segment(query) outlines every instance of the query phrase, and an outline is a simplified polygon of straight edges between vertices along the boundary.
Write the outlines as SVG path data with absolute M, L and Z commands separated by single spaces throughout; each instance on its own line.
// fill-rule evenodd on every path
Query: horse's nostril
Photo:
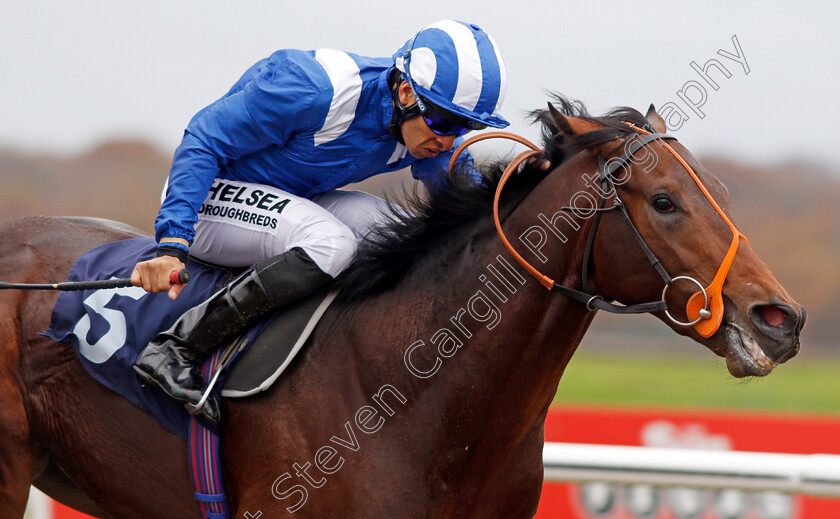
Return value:
M 795 310 L 794 308 L 784 304 L 762 304 L 753 306 L 750 310 L 750 317 L 756 327 L 763 330 L 767 333 L 786 333 L 798 331 L 801 321 L 800 313 Z
M 773 305 L 764 305 L 759 308 L 759 312 L 765 323 L 772 327 L 779 327 L 783 325 L 785 320 L 786 315 L 784 311 Z

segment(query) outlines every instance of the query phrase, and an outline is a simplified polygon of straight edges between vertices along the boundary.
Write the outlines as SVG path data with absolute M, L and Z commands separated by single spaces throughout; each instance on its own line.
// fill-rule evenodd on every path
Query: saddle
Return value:
M 86 371 L 95 379 L 153 416 L 163 427 L 183 438 L 188 438 L 189 417 L 183 405 L 170 399 L 160 391 L 144 386 L 131 368 L 138 354 L 155 335 L 171 326 L 183 312 L 206 299 L 231 279 L 236 272 L 190 259 L 186 265 L 192 279 L 174 302 L 164 293 L 148 293 L 139 287 L 92 291 L 62 292 L 54 306 L 49 329 L 41 334 L 73 347 Z M 269 388 L 292 363 L 337 294 L 326 289 L 314 295 L 295 307 L 278 313 L 257 323 L 244 335 L 225 348 L 220 369 L 207 378 L 225 398 L 241 398 L 256 394 Z M 135 263 L 154 257 L 157 245 L 152 238 L 135 238 L 102 245 L 90 251 L 77 260 L 70 271 L 68 281 L 107 279 L 129 277 Z
M 221 396 L 229 398 L 240 398 L 250 396 L 266 390 L 274 383 L 292 362 L 336 296 L 338 292 L 323 291 L 315 294 L 297 306 L 279 313 L 258 333 L 250 346 L 246 344 L 242 346 L 245 354 L 234 357 L 227 377 L 221 390 Z

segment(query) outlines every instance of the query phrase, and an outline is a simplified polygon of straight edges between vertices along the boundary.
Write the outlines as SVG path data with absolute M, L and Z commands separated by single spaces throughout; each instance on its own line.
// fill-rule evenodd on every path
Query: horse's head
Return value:
M 591 174 L 583 178 L 588 192 L 606 208 L 623 204 L 626 210 L 603 211 L 598 217 L 587 211 L 592 205 L 581 201 L 575 215 L 589 220 L 588 229 L 595 227 L 594 240 L 584 261 L 591 274 L 583 276 L 584 290 L 629 305 L 665 299 L 667 311 L 653 312 L 678 333 L 691 337 L 725 358 L 733 376 L 766 375 L 777 365 L 794 356 L 799 351 L 799 334 L 805 320 L 805 311 L 778 282 L 733 224 L 727 188 L 698 162 L 685 147 L 671 137 L 646 138 L 647 134 L 667 132 L 663 121 L 652 106 L 644 120 L 637 112 L 636 128 L 622 128 L 617 117 L 596 119 L 563 115 L 552 107 L 541 118 L 550 125 L 554 140 L 582 151 L 563 164 L 576 163 L 577 167 L 588 168 Z M 660 273 L 651 264 L 657 257 L 661 262 Z M 674 281 L 662 292 L 671 277 Z

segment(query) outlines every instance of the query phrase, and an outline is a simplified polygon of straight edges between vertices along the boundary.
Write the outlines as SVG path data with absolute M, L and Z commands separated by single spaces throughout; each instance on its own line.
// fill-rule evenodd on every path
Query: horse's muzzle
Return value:
M 748 315 L 751 323 L 755 330 L 763 336 L 762 347 L 765 354 L 776 363 L 781 363 L 793 357 L 799 350 L 799 335 L 804 325 L 806 314 L 805 309 L 800 305 L 795 306 L 784 303 L 775 303 L 771 304 L 756 304 L 749 308 Z

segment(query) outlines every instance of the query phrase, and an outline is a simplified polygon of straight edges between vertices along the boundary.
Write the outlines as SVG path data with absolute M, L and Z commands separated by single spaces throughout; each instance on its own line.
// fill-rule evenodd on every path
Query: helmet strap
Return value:
M 405 146 L 405 143 L 401 128 L 402 123 L 407 120 L 418 116 L 422 113 L 416 101 L 412 105 L 406 106 L 402 104 L 399 98 L 399 87 L 401 83 L 401 79 L 399 70 L 395 69 L 391 74 L 389 78 L 389 84 L 393 106 L 393 114 L 387 128 L 390 135 L 399 142 Z

